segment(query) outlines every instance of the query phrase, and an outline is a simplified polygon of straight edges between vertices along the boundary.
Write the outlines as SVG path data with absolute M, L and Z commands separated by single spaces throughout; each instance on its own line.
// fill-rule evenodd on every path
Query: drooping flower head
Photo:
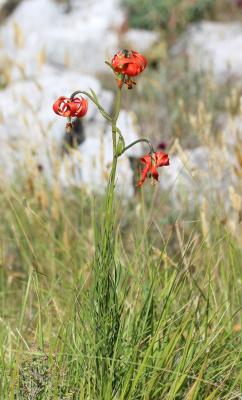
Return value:
M 71 117 L 81 118 L 86 115 L 88 108 L 88 102 L 85 98 L 81 97 L 74 97 L 68 98 L 64 96 L 62 96 L 57 99 L 53 105 L 53 109 L 55 113 L 61 116 L 69 118 L 68 119 L 68 121 L 66 125 L 66 129 L 67 133 L 71 133 L 73 125 L 72 124 Z
M 71 110 L 70 105 L 71 101 L 70 99 L 63 96 L 62 96 L 58 98 L 53 105 L 53 109 L 55 113 L 61 116 L 66 117 L 70 117 L 71 115 Z
M 79 97 L 75 98 L 71 101 L 71 105 L 70 105 L 72 112 L 72 116 L 74 116 L 78 118 L 80 118 L 86 115 L 88 108 L 88 102 L 84 97 L 78 98 Z
M 124 82 L 128 87 L 130 90 L 135 82 L 130 78 L 138 75 L 143 72 L 143 71 L 147 65 L 147 61 L 145 57 L 139 53 L 135 51 L 131 50 L 127 50 L 123 49 L 125 50 L 121 50 L 116 54 L 114 56 L 111 63 L 113 69 L 116 74 L 116 79 L 120 88 Z
M 137 184 L 138 187 L 142 186 L 144 182 L 147 177 L 151 177 L 157 181 L 158 181 L 159 177 L 158 171 L 157 168 L 164 166 L 168 166 L 169 164 L 169 158 L 168 154 L 166 154 L 160 151 L 161 152 L 155 152 L 144 156 L 140 159 L 143 164 L 146 164 L 141 172 L 141 176 L 140 179 Z
M 142 72 L 145 68 L 147 64 L 147 61 L 145 57 L 139 53 L 135 51 L 131 50 L 122 50 L 115 54 L 115 55 L 112 60 L 112 65 L 116 73 L 121 73 L 130 77 L 132 76 L 136 76 Z
M 66 117 L 75 117 L 80 118 L 84 116 L 87 112 L 88 108 L 88 103 L 86 99 L 82 97 L 80 98 L 77 97 L 72 99 L 62 96 L 57 99 L 53 105 L 53 109 L 55 113 L 61 116 Z

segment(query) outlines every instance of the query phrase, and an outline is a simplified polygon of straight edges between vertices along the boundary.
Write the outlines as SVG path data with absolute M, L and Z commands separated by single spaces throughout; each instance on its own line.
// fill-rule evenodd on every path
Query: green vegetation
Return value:
M 238 399 L 241 392 L 241 339 L 241 272 L 240 267 L 241 255 L 238 245 L 221 223 L 220 215 L 215 211 L 209 227 L 209 242 L 196 211 L 178 216 L 168 202 L 168 198 L 155 189 L 149 197 L 149 181 L 145 190 L 146 204 L 139 195 L 120 206 L 117 217 L 120 222 L 117 237 L 115 253 L 120 320 L 111 358 L 106 359 L 107 379 L 103 380 L 99 373 L 99 347 L 94 338 L 97 325 L 93 295 L 95 277 L 93 268 L 94 244 L 93 222 L 102 216 L 102 198 L 93 199 L 83 192 L 62 193 L 57 187 L 51 191 L 47 189 L 40 175 L 27 179 L 25 184 L 12 190 L 2 187 L 0 202 L 1 215 L 0 336 L 1 347 L 0 368 L 0 390 L 2 399 L 155 399 L 221 399 Z
M 182 198 L 176 210 L 169 194 L 156 187 L 151 187 L 148 179 L 143 188 L 130 199 L 114 198 L 115 218 L 108 221 L 109 235 L 100 236 L 106 221 L 104 198 L 100 195 L 90 195 L 84 189 L 64 191 L 56 181 L 50 188 L 44 179 L 40 168 L 35 170 L 31 163 L 14 186 L 6 185 L 1 181 L 0 204 L 1 219 L 0 240 L 0 399 L 7 400 L 225 400 L 240 399 L 242 395 L 241 320 L 242 283 L 240 238 L 223 209 L 223 200 L 215 204 L 204 197 L 206 207 L 187 204 Z M 226 117 L 239 116 L 241 89 L 230 84 L 218 87 L 210 77 L 191 73 L 181 59 L 177 61 L 165 55 L 162 64 L 160 56 L 154 58 L 154 69 L 150 68 L 133 91 L 124 92 L 123 105 L 137 113 L 140 130 L 157 143 L 167 141 L 169 150 L 177 143 L 175 150 L 205 144 L 211 151 L 220 144 L 220 164 L 215 160 L 218 170 L 224 163 L 224 147 L 217 122 L 219 113 Z M 146 6 L 148 2 L 125 0 L 127 4 L 140 6 L 130 10 L 131 24 L 141 27 L 173 27 L 180 29 L 188 22 L 212 12 L 211 2 L 167 1 L 153 1 L 153 15 Z M 237 212 L 237 221 L 241 218 L 235 186 L 233 213 Z M 241 163 L 241 149 L 239 145 L 229 154 Z M 187 7 L 184 20 L 174 19 L 182 5 Z M 196 170 L 192 177 L 200 195 L 200 184 Z M 112 265 L 107 275 L 102 274 L 102 265 Z M 99 239 L 103 238 L 103 246 L 95 253 Z M 142 7 L 142 17 L 147 13 L 147 20 L 137 19 Z M 108 77 L 107 86 L 114 84 Z
M 212 17 L 214 10 L 216 1 L 212 0 L 137 0 L 123 0 L 123 4 L 127 8 L 128 12 L 130 25 L 134 28 L 179 30 L 184 28 L 188 23 L 196 21 L 206 17 Z

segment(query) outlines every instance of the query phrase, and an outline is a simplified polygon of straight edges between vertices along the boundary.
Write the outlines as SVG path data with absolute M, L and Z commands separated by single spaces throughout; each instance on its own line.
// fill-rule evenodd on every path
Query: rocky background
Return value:
M 57 117 L 52 110 L 53 101 L 61 95 L 68 95 L 77 89 L 86 90 L 94 88 L 106 110 L 111 111 L 115 82 L 104 61 L 110 59 L 120 46 L 127 46 L 146 54 L 149 61 L 149 69 L 144 73 L 133 91 L 125 94 L 119 124 L 127 143 L 137 139 L 140 135 L 152 138 L 156 146 L 165 147 L 171 156 L 171 166 L 162 170 L 160 182 L 161 189 L 168 192 L 171 200 L 177 210 L 192 209 L 199 206 L 205 232 L 210 205 L 221 210 L 221 219 L 239 238 L 241 226 L 242 126 L 242 84 L 242 45 L 241 2 L 232 0 L 222 1 L 217 9 L 197 22 L 191 21 L 187 24 L 180 24 L 179 15 L 185 15 L 185 9 L 179 8 L 169 15 L 168 24 L 159 27 L 136 21 L 131 24 L 132 1 L 104 0 L 73 0 L 65 1 L 43 0 L 13 0 L 0 2 L 0 46 L 0 159 L 1 181 L 9 182 L 31 173 L 35 176 L 44 175 L 49 183 L 60 182 L 63 188 L 76 186 L 102 192 L 106 184 L 112 153 L 109 128 L 92 105 L 82 125 L 75 127 L 79 145 L 78 150 L 66 149 L 65 142 L 64 119 Z M 132 197 L 137 171 L 133 171 L 134 160 L 147 150 L 138 145 L 120 158 L 117 186 L 120 193 Z M 222 2 L 225 10 L 220 10 Z

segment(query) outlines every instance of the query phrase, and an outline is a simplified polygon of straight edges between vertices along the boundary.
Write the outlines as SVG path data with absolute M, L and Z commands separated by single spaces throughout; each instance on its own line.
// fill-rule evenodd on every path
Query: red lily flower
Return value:
M 79 118 L 83 117 L 87 112 L 88 108 L 88 102 L 85 98 L 81 97 L 82 98 L 74 98 L 71 103 L 70 106 L 70 108 L 72 112 L 72 116 Z
M 147 64 L 147 60 L 144 56 L 137 52 L 132 50 L 122 50 L 115 54 L 112 60 L 111 64 L 116 75 L 117 83 L 118 83 L 118 87 L 122 87 L 123 83 L 127 84 L 128 88 L 132 90 L 132 86 L 136 83 L 129 78 L 140 74 L 145 68 Z
M 135 51 L 131 50 L 121 50 L 114 56 L 111 63 L 113 68 L 115 72 L 130 76 L 135 76 L 141 73 L 145 68 L 147 64 L 147 61 L 145 57 L 139 53 Z
M 143 186 L 142 185 L 147 177 L 151 177 L 156 180 L 158 181 L 159 177 L 159 175 L 157 169 L 158 167 L 167 166 L 169 165 L 169 159 L 168 154 L 166 154 L 162 152 L 155 152 L 152 154 L 148 154 L 144 156 L 140 159 L 143 164 L 145 164 L 145 166 L 141 173 L 141 177 L 137 184 L 137 187 Z
M 55 113 L 61 116 L 66 117 L 75 117 L 80 118 L 84 116 L 87 112 L 88 107 L 88 103 L 87 100 L 82 97 L 80 98 L 76 98 L 72 99 L 61 96 L 56 101 L 53 105 L 53 109 Z
M 55 113 L 61 116 L 66 117 L 71 117 L 72 112 L 70 108 L 71 99 L 70 101 L 70 99 L 63 96 L 62 96 L 58 98 L 53 105 L 53 109 Z

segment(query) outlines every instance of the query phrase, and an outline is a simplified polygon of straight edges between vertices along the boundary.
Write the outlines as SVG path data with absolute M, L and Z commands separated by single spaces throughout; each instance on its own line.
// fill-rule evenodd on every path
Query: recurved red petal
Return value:
M 59 115 L 64 117 L 68 117 L 71 116 L 70 103 L 70 99 L 63 96 L 60 96 L 53 105 L 53 109 L 55 113 Z
M 140 158 L 140 161 L 144 164 L 146 164 L 150 166 L 151 164 L 151 156 L 152 155 L 148 154 Z
M 82 97 L 80 98 L 77 97 L 72 100 L 70 104 L 71 116 L 74 117 L 80 118 L 84 116 L 87 112 L 88 108 L 88 104 L 87 100 Z
M 148 173 L 150 169 L 150 165 L 146 165 L 142 171 L 141 172 L 141 176 L 139 182 L 138 180 L 137 187 L 143 186 L 142 185 L 147 177 Z
M 169 165 L 169 158 L 168 154 L 161 152 L 156 152 L 155 155 L 155 163 L 157 167 L 165 166 Z
M 82 98 L 81 106 L 80 107 L 78 111 L 77 109 L 76 117 L 80 118 L 81 117 L 85 116 L 88 110 L 88 101 L 84 98 Z
M 151 174 L 154 179 L 158 181 L 159 175 L 157 170 L 156 165 L 152 165 L 151 168 Z
M 124 69 L 124 73 L 129 76 L 134 76 L 138 75 L 141 71 L 140 67 L 135 63 L 129 63 L 129 65 L 128 63 Z
M 135 76 L 141 73 L 145 68 L 147 64 L 147 61 L 145 57 L 139 53 L 135 51 L 131 50 L 121 50 L 114 56 L 111 63 L 115 71 L 116 72 L 124 74 L 130 76 Z
M 140 160 L 145 166 L 142 172 L 141 173 L 141 177 L 137 185 L 139 187 L 143 184 L 147 176 L 151 176 L 156 180 L 158 181 L 159 177 L 158 169 L 156 168 L 164 166 L 169 165 L 169 159 L 168 155 L 162 152 L 155 152 L 151 154 L 144 155 Z

